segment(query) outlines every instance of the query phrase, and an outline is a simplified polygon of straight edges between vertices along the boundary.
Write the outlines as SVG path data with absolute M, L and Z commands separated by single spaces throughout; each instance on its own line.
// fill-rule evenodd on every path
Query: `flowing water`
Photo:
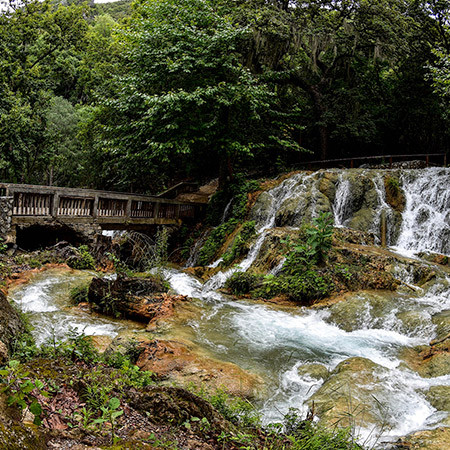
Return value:
M 84 284 L 94 277 L 92 273 L 65 269 L 51 269 L 33 275 L 29 283 L 10 289 L 9 298 L 24 312 L 28 315 L 32 329 L 32 333 L 38 345 L 49 341 L 65 339 L 73 333 L 89 335 L 99 335 L 115 337 L 122 330 L 139 327 L 138 325 L 101 316 L 92 315 L 78 308 L 71 307 L 69 298 L 71 289 Z
M 438 411 L 427 401 L 425 393 L 432 386 L 450 385 L 450 375 L 424 379 L 401 363 L 404 349 L 427 343 L 436 336 L 437 328 L 432 317 L 450 309 L 450 281 L 447 274 L 438 270 L 436 279 L 421 288 L 404 289 L 394 293 L 356 293 L 346 301 L 322 310 L 274 307 L 254 302 L 233 300 L 217 291 L 238 268 L 220 271 L 204 284 L 181 270 L 167 269 L 166 275 L 175 292 L 202 300 L 203 314 L 183 326 L 191 339 L 219 359 L 236 363 L 244 369 L 260 374 L 267 383 L 265 397 L 258 403 L 266 423 L 280 419 L 292 406 L 306 412 L 308 400 L 320 387 L 323 382 L 297 371 L 304 364 L 313 362 L 323 364 L 330 372 L 341 362 L 352 357 L 368 358 L 378 365 L 376 386 L 360 384 L 361 391 L 374 392 L 390 428 L 383 429 L 382 439 L 392 439 L 416 430 L 435 427 L 447 416 L 446 412 Z M 252 212 L 258 233 L 246 258 L 240 264 L 240 270 L 247 271 L 256 260 L 269 230 L 279 225 L 300 226 L 301 219 L 314 217 L 325 204 L 333 214 L 336 226 L 349 226 L 357 212 L 355 206 L 352 171 L 337 171 L 334 197 L 328 200 L 320 193 L 321 173 L 297 174 L 262 195 L 263 205 Z M 450 169 L 403 170 L 400 183 L 405 193 L 406 203 L 398 233 L 392 233 L 389 243 L 395 246 L 396 252 L 409 253 L 428 250 L 449 254 L 450 206 Z M 32 283 L 13 292 L 12 297 L 24 311 L 31 311 L 36 336 L 42 342 L 55 326 L 57 335 L 69 325 L 90 334 L 114 334 L 120 331 L 120 322 L 91 317 L 67 308 L 67 294 L 72 274 L 51 274 L 37 277 Z M 377 234 L 382 210 L 392 226 L 396 214 L 386 200 L 382 171 L 357 171 L 357 178 L 367 177 L 370 191 L 359 203 L 373 207 L 368 228 Z M 372 443 L 377 439 L 377 423 L 357 430 L 363 440 Z M 398 266 L 395 273 L 404 283 L 412 284 L 413 277 L 408 268 Z M 280 265 L 273 269 L 274 273 L 282 269 Z M 220 260 L 211 265 L 219 266 Z

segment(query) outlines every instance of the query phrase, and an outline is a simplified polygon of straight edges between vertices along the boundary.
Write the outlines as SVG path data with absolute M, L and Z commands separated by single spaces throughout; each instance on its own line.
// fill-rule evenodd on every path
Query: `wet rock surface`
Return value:
M 262 380 L 257 376 L 246 372 L 234 364 L 215 360 L 209 357 L 198 354 L 195 349 L 182 342 L 171 340 L 154 340 L 141 346 L 142 353 L 136 363 L 141 369 L 151 371 L 161 378 L 179 382 L 185 385 L 191 382 L 198 386 L 203 385 L 213 391 L 219 388 L 223 388 L 230 394 L 248 398 L 253 398 L 259 395 L 263 385 Z
M 162 291 L 167 291 L 167 287 L 163 282 L 158 279 L 150 278 L 123 278 L 121 277 L 116 280 L 111 280 L 103 278 L 94 278 L 89 287 L 88 296 L 89 302 L 93 304 L 97 310 L 103 313 L 118 316 L 149 323 L 149 329 L 155 328 L 157 321 L 166 319 L 173 315 L 176 304 L 187 301 L 188 297 L 179 295 L 171 295 Z
M 329 377 L 316 393 L 309 398 L 308 403 L 319 417 L 321 422 L 329 426 L 337 424 L 343 427 L 349 426 L 364 427 L 377 425 L 383 426 L 383 418 L 378 414 L 379 406 L 377 399 L 382 388 L 377 383 L 377 374 L 387 370 L 368 359 L 360 357 L 354 357 L 341 362 L 331 373 Z
M 12 306 L 7 299 L 4 293 L 0 290 L 0 341 L 3 345 L 0 349 L 0 361 L 3 353 L 3 360 L 7 359 L 7 349 L 11 348 L 13 340 L 18 337 L 25 331 L 24 325 L 17 311 Z

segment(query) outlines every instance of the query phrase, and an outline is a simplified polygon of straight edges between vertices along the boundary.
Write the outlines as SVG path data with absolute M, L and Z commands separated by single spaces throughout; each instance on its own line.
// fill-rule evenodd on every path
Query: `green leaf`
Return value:
M 114 397 L 110 399 L 109 404 L 108 403 L 109 408 L 114 410 L 118 408 L 120 405 L 120 400 L 118 398 Z
M 40 416 L 42 412 L 42 408 L 40 404 L 36 401 L 34 401 L 30 404 L 29 408 L 30 412 L 34 415 L 36 416 Z

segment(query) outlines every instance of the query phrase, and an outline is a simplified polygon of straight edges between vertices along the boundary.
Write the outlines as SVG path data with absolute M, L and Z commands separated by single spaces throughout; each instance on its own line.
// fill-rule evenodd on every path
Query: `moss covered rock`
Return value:
M 329 376 L 329 371 L 327 367 L 321 364 L 317 363 L 307 363 L 299 366 L 297 370 L 298 374 L 302 377 L 309 377 L 316 380 L 326 380 Z
M 25 331 L 25 327 L 18 313 L 11 305 L 8 301 L 4 293 L 0 290 L 0 340 L 6 348 L 11 349 L 14 338 L 16 338 Z M 8 355 L 4 355 L 4 357 Z
M 314 405 L 314 409 L 323 424 L 330 425 L 337 423 L 341 426 L 362 426 L 381 425 L 384 419 L 377 413 L 379 409 L 377 399 L 381 388 L 377 382 L 377 374 L 387 370 L 368 359 L 360 357 L 352 357 L 340 363 L 316 393 L 312 395 L 308 401 L 309 406 Z

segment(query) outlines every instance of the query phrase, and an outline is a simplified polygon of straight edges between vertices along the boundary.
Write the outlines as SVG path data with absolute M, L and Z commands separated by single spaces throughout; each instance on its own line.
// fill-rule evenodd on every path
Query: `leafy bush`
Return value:
M 332 245 L 333 227 L 333 220 L 330 213 L 323 213 L 314 219 L 312 226 L 306 227 L 306 242 L 298 241 L 293 247 L 290 253 L 287 255 L 285 263 L 283 266 L 283 272 L 289 275 L 300 274 L 317 264 L 323 263 L 326 259 Z
M 333 286 L 332 282 L 328 277 L 313 270 L 307 270 L 301 274 L 276 276 L 270 275 L 266 276 L 263 286 L 254 292 L 254 295 L 260 297 L 266 297 L 270 298 L 282 294 L 286 295 L 290 299 L 305 304 L 309 304 L 316 300 L 326 297 L 332 290 Z
M 88 302 L 88 299 L 89 285 L 81 285 L 75 287 L 71 289 L 70 294 L 70 298 L 72 303 L 76 305 L 80 303 Z
M 230 290 L 233 294 L 237 295 L 246 294 L 260 286 L 264 278 L 263 276 L 250 273 L 246 272 L 236 272 L 226 281 L 225 287 Z
M 75 269 L 82 270 L 95 270 L 95 259 L 89 251 L 88 245 L 82 245 L 77 248 L 78 257 L 73 260 L 70 265 Z
M 298 449 L 319 450 L 344 450 L 361 449 L 361 447 L 353 441 L 351 434 L 351 430 L 347 428 L 340 428 L 336 427 L 332 429 L 327 429 L 308 420 L 302 419 L 298 410 L 291 408 L 284 418 L 284 431 L 288 438 L 291 444 L 290 448 L 294 450 Z

